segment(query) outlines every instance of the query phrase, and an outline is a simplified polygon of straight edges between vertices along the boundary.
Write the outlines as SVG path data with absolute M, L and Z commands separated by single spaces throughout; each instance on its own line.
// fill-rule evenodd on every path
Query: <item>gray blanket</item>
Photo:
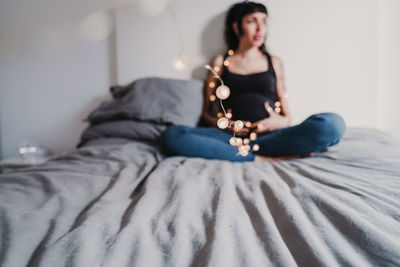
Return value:
M 390 137 L 379 131 L 364 129 L 349 129 L 340 144 L 314 157 L 272 163 L 266 162 L 233 163 L 225 161 L 178 157 L 164 158 L 155 146 L 142 142 L 123 139 L 97 139 L 76 150 L 43 165 L 0 176 L 0 266 L 223 266 L 400 266 L 400 147 Z

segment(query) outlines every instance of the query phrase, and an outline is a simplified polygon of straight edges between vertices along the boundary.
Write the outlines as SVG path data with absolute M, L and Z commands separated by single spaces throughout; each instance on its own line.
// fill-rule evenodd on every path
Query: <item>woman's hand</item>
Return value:
M 243 127 L 242 129 L 238 130 L 234 129 L 235 135 L 239 137 L 243 136 L 247 136 L 250 132 L 251 131 L 247 128 Z
M 265 102 L 264 106 L 269 115 L 269 117 L 265 119 L 252 123 L 252 127 L 256 128 L 256 133 L 263 133 L 287 127 L 290 125 L 290 118 L 286 116 L 283 116 L 275 112 L 270 106 L 268 102 Z
M 229 120 L 229 125 L 231 125 L 231 127 L 227 127 L 225 130 L 229 131 L 227 132 L 235 133 L 235 135 L 239 137 L 241 136 L 245 136 L 249 134 L 250 133 L 250 129 L 245 127 L 241 128 L 243 129 L 238 130 L 234 128 L 234 125 L 235 121 L 233 120 Z

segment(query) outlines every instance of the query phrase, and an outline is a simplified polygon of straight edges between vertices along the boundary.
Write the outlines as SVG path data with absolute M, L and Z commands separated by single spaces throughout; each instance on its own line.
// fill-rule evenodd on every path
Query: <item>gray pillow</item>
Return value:
M 148 141 L 148 142 L 157 143 L 160 136 L 163 130 L 165 130 L 167 126 L 153 123 L 149 122 L 145 122 L 129 120 L 122 120 L 120 121 L 112 121 L 91 125 L 82 133 L 80 142 L 77 147 L 80 147 L 90 140 L 113 137 L 130 139 Z
M 113 94 L 114 99 L 104 102 L 88 116 L 87 120 L 93 124 L 106 121 L 117 120 L 135 120 L 146 121 L 168 125 L 169 124 L 180 124 L 190 126 L 196 126 L 201 116 L 203 101 L 203 81 L 197 80 L 182 80 L 154 77 L 149 77 L 136 80 L 135 82 L 128 85 L 125 90 L 120 87 L 113 87 L 118 89 L 118 98 Z

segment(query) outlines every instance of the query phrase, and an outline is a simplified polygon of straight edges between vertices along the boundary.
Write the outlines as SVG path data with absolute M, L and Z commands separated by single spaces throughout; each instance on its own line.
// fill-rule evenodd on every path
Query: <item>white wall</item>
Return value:
M 179 52 L 179 43 L 169 9 L 154 17 L 144 17 L 134 2 L 139 0 L 103 1 L 88 0 L 77 2 L 62 0 L 56 2 L 48 0 L 31 1 L 25 0 L 5 0 L 0 5 L 0 146 L 3 157 L 12 156 L 21 140 L 28 139 L 56 151 L 69 150 L 75 146 L 86 124 L 81 121 L 101 100 L 107 98 L 109 86 L 117 82 L 123 84 L 144 76 L 157 76 L 181 78 L 203 78 L 206 72 L 200 67 L 224 49 L 222 33 L 225 13 L 232 0 L 174 0 L 176 16 L 181 30 L 189 63 L 188 69 L 183 72 L 176 72 L 171 65 L 172 58 Z M 400 114 L 400 106 L 396 103 L 399 98 L 399 29 L 399 0 L 303 0 L 270 0 L 265 2 L 270 12 L 268 44 L 269 50 L 282 58 L 285 66 L 287 87 L 290 93 L 290 103 L 297 122 L 314 112 L 331 111 L 341 113 L 349 126 L 379 127 L 399 137 L 400 127 L 396 117 Z M 112 33 L 114 13 L 116 21 L 116 33 Z
M 286 70 L 286 84 L 291 96 L 290 100 L 295 122 L 299 122 L 311 114 L 326 111 L 333 111 L 342 115 L 349 126 L 377 127 L 378 123 L 378 4 L 377 0 L 307 0 L 303 1 L 285 0 L 269 0 L 267 5 L 270 14 L 267 44 L 272 54 L 282 57 Z M 178 78 L 205 77 L 201 67 L 213 56 L 224 49 L 222 34 L 225 12 L 230 4 L 237 1 L 186 1 L 175 1 L 177 18 L 182 31 L 185 44 L 185 52 L 190 61 L 189 69 L 179 74 L 172 69 L 171 60 L 179 51 L 179 42 L 168 10 L 155 17 L 144 17 L 137 8 L 128 6 L 117 9 L 117 46 L 118 82 L 127 83 L 134 78 L 153 75 L 180 77 Z
M 400 44 L 400 18 L 399 14 L 400 8 L 400 1 L 396 0 L 379 0 L 379 28 L 380 32 L 379 41 L 379 93 L 379 128 L 391 133 L 400 141 L 400 106 L 399 102 L 400 98 L 400 54 L 399 50 Z
M 98 13 L 101 3 L 93 1 L 78 2 L 70 1 L 18 1 L 8 0 L 1 2 L 0 15 L 0 117 L 1 129 L 0 140 L 2 156 L 7 157 L 15 155 L 19 144 L 26 139 L 34 142 L 56 152 L 72 149 L 79 142 L 79 137 L 86 124 L 82 121 L 91 109 L 108 96 L 109 85 L 116 82 L 115 63 L 115 37 L 112 31 L 112 13 Z M 105 3 L 101 8 L 106 8 Z
M 343 0 L 331 1 L 327 0 L 287 1 L 276 0 L 278 1 L 270 1 L 271 12 L 270 37 L 272 51 L 281 56 L 286 67 L 287 86 L 291 96 L 290 101 L 296 121 L 301 121 L 310 114 L 319 112 L 332 111 L 341 114 L 349 126 L 358 126 L 375 127 L 378 121 L 376 100 L 378 86 L 377 73 L 378 69 L 377 46 L 378 31 L 377 24 L 377 0 Z

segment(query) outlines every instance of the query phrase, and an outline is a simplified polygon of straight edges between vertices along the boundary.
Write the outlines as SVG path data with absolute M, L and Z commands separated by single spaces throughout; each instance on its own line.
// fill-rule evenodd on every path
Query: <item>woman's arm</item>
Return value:
M 215 78 L 213 73 L 212 72 L 208 72 L 207 78 L 206 78 L 204 86 L 204 98 L 202 116 L 203 120 L 210 126 L 218 127 L 217 126 L 217 118 L 213 116 L 209 113 L 209 109 L 211 101 L 210 102 L 210 97 L 215 89 L 215 86 L 213 90 L 210 86 L 210 82 L 214 82 L 214 83 L 216 87 L 219 81 Z M 222 72 L 223 56 L 222 54 L 219 54 L 212 60 L 211 65 L 218 75 L 221 75 Z
M 281 114 L 277 113 L 269 106 L 268 102 L 266 102 L 265 107 L 269 115 L 269 117 L 260 121 L 253 123 L 252 127 L 257 127 L 256 132 L 261 133 L 267 132 L 275 130 L 282 128 L 289 127 L 291 122 L 291 116 L 288 105 L 288 100 L 284 82 L 284 77 L 283 66 L 281 61 L 278 57 L 272 56 L 272 63 L 275 71 L 276 77 L 276 90 L 279 102 L 281 103 Z
M 276 89 L 278 98 L 281 104 L 281 108 L 283 116 L 287 118 L 288 123 L 288 127 L 290 125 L 292 117 L 289 109 L 288 102 L 287 94 L 284 81 L 284 73 L 283 66 L 282 62 L 280 58 L 275 56 L 272 56 L 271 60 L 275 71 L 276 77 Z

